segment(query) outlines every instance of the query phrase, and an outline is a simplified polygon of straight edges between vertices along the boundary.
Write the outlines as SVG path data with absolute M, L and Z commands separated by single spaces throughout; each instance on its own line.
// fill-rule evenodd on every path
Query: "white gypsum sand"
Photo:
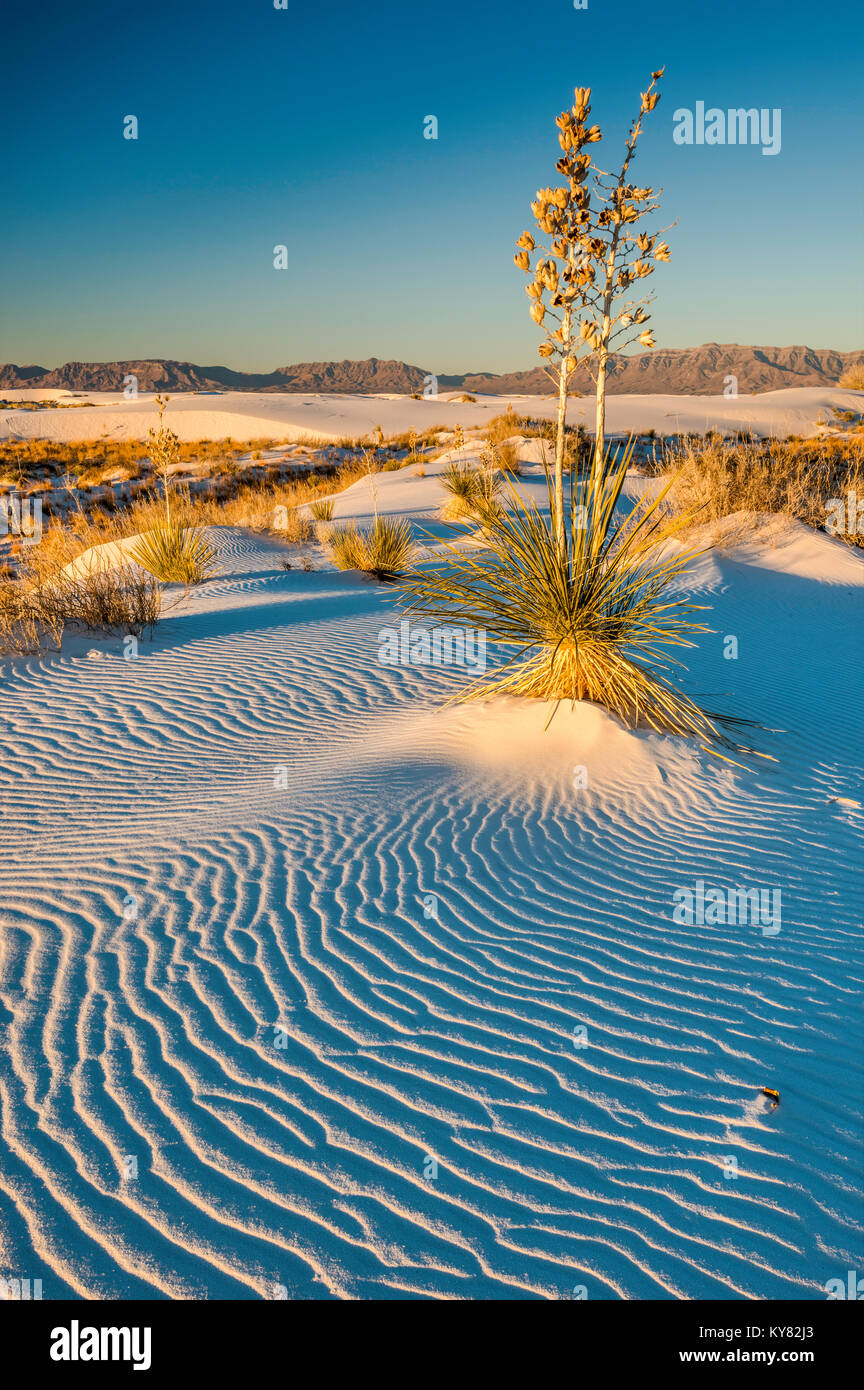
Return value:
M 164 422 L 184 441 L 231 438 L 241 441 L 267 437 L 289 439 L 309 436 L 323 441 L 374 434 L 379 423 L 386 436 L 414 429 L 420 433 L 434 426 L 479 426 L 511 405 L 518 414 L 554 419 L 558 402 L 550 396 L 480 396 L 472 403 L 453 398 L 451 393 L 417 401 L 406 395 L 363 395 L 228 392 L 202 396 L 192 393 L 171 395 Z M 711 430 L 750 431 L 758 435 L 817 434 L 819 419 L 829 420 L 835 410 L 860 410 L 860 393 L 838 388 L 794 388 L 732 398 L 722 396 L 612 395 L 607 400 L 607 429 L 612 433 L 655 430 L 659 435 Z M 0 411 L 0 439 L 144 440 L 156 423 L 155 395 L 142 393 L 136 400 L 126 400 L 121 393 L 84 393 L 74 402 L 89 401 L 91 407 Z M 568 409 L 569 424 L 583 423 L 591 433 L 594 426 L 594 398 L 573 398 Z M 5 398 L 42 399 L 53 393 L 6 391 Z
M 838 1271 L 861 1268 L 856 1188 L 860 1162 L 860 865 L 862 559 L 830 537 L 790 524 L 766 544 L 708 555 L 693 565 L 688 584 L 711 624 L 680 676 L 687 692 L 765 725 L 751 739 L 776 759 L 729 767 L 682 740 L 626 731 L 597 707 L 560 708 L 545 735 L 546 708 L 509 701 L 441 708 L 471 674 L 454 667 L 381 665 L 379 633 L 400 620 L 392 590 L 331 569 L 283 571 L 285 546 L 234 528 L 209 529 L 221 566 L 127 661 L 122 639 L 73 638 L 60 655 L 19 659 L 0 668 L 2 930 L 0 934 L 0 1243 L 4 1266 L 42 1278 L 46 1297 L 337 1297 L 570 1298 L 819 1298 Z M 403 514 L 442 537 L 440 462 L 364 479 L 333 499 L 335 520 Z M 772 937 L 753 925 L 676 923 L 674 894 L 698 883 L 782 890 L 782 930 Z M 545 487 L 537 470 L 519 484 L 540 501 Z M 775 1112 L 759 1092 L 767 1084 L 782 1093 Z M 728 634 L 738 638 L 737 660 L 723 659 Z

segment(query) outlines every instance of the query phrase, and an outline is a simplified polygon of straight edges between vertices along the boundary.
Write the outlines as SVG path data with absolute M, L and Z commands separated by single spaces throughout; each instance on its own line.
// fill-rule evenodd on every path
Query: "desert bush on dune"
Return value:
M 864 548 L 864 526 L 829 526 L 838 504 L 854 497 L 853 512 L 859 498 L 864 502 L 864 440 L 818 438 L 798 441 L 763 440 L 742 443 L 713 440 L 706 442 L 691 440 L 665 447 L 657 465 L 673 479 L 666 506 L 673 512 L 687 514 L 695 524 L 715 523 L 738 513 L 771 513 L 795 518 L 817 528 L 827 529 L 849 543 Z
M 361 529 L 354 523 L 332 528 L 326 540 L 335 567 L 342 570 L 356 569 L 368 573 L 385 582 L 394 582 L 407 567 L 413 548 L 410 524 L 406 520 L 377 517 L 371 528 Z
M 838 387 L 859 391 L 864 391 L 864 363 L 850 366 L 841 376 L 838 382 Z
M 490 445 L 494 446 L 517 435 L 526 433 L 522 427 L 524 423 L 523 418 L 514 413 L 509 406 L 506 412 L 492 418 L 484 429 L 485 437 Z
M 63 553 L 55 549 L 53 556 L 36 547 L 24 553 L 19 574 L 0 577 L 0 655 L 38 654 L 48 643 L 60 649 L 64 632 L 70 625 L 90 631 L 140 636 L 152 631 L 161 614 L 161 588 L 156 579 L 132 566 L 122 566 L 69 578 L 62 570 Z
M 487 549 L 479 555 L 450 546 L 443 566 L 411 569 L 404 583 L 408 608 L 444 623 L 483 628 L 491 639 L 517 652 L 490 680 L 462 692 L 461 699 L 508 694 L 554 702 L 588 700 L 607 708 L 629 726 L 696 736 L 705 747 L 732 746 L 717 719 L 671 686 L 663 674 L 673 660 L 669 650 L 693 645 L 694 635 L 708 630 L 694 618 L 697 606 L 669 591 L 696 552 L 665 546 L 687 522 L 661 515 L 662 493 L 619 523 L 614 514 L 631 456 L 628 450 L 615 462 L 607 458 L 604 469 L 573 480 L 564 549 L 559 543 L 555 518 L 542 513 L 511 486 L 508 505 L 485 519 Z
M 330 521 L 333 516 L 334 504 L 332 499 L 323 499 L 319 501 L 313 502 L 309 505 L 309 511 L 312 518 L 318 521 Z

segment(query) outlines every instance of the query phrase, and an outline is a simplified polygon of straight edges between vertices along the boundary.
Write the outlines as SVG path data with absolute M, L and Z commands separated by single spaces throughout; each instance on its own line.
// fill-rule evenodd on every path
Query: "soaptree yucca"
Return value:
M 508 505 L 484 518 L 485 549 L 478 553 L 448 544 L 444 564 L 413 569 L 406 579 L 408 609 L 440 620 L 484 629 L 492 640 L 517 652 L 485 682 L 462 691 L 460 700 L 507 694 L 555 702 L 585 700 L 604 706 L 630 727 L 640 726 L 699 738 L 705 746 L 729 743 L 716 720 L 670 684 L 663 674 L 674 660 L 670 649 L 693 646 L 693 636 L 708 630 L 693 617 L 698 608 L 675 589 L 675 582 L 696 552 L 666 544 L 689 522 L 688 516 L 670 517 L 661 505 L 669 485 L 635 508 L 623 523 L 615 514 L 633 447 L 614 460 L 607 456 L 603 467 L 571 478 L 566 546 L 558 544 L 554 521 L 509 483 Z
M 130 552 L 131 558 L 163 582 L 173 582 L 196 585 L 211 577 L 216 567 L 215 553 L 199 531 L 176 521 L 161 523 L 139 537 L 137 542 Z
M 358 528 L 355 521 L 335 527 L 329 532 L 326 542 L 334 564 L 340 570 L 355 569 L 373 576 L 384 582 L 394 582 L 406 568 L 414 547 L 410 524 L 403 518 L 376 517 L 371 528 Z
M 669 260 L 669 247 L 657 238 L 634 230 L 635 223 L 659 206 L 652 188 L 635 186 L 628 175 L 645 116 L 660 101 L 656 85 L 664 70 L 655 71 L 627 137 L 623 161 L 616 175 L 596 166 L 588 147 L 603 139 L 600 127 L 589 124 L 591 88 L 576 88 L 574 105 L 557 118 L 562 156 L 555 165 L 564 183 L 539 190 L 531 206 L 538 228 L 550 242 L 539 245 L 528 231 L 517 240 L 516 265 L 532 277 L 526 288 L 534 321 L 546 331 L 538 353 L 551 362 L 548 372 L 558 391 L 553 510 L 556 537 L 563 551 L 565 543 L 564 486 L 566 412 L 570 378 L 583 361 L 596 381 L 596 429 L 594 467 L 601 468 L 605 457 L 605 413 L 606 383 L 611 354 L 637 338 L 643 346 L 653 347 L 646 306 L 652 296 L 631 297 L 630 287 L 653 272 L 655 262 Z

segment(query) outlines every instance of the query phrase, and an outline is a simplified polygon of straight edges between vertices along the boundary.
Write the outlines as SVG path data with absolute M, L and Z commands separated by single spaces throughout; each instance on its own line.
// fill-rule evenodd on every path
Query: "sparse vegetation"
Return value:
M 831 512 L 831 503 L 852 495 L 864 499 L 864 440 L 816 438 L 807 440 L 683 441 L 666 446 L 658 458 L 657 468 L 674 479 L 668 498 L 669 509 L 689 514 L 695 523 L 717 523 L 737 513 L 772 513 L 798 519 L 814 527 L 824 528 Z M 864 546 L 864 533 L 854 528 L 836 532 L 839 538 L 859 547 Z
M 154 578 L 129 566 L 94 571 L 73 577 L 63 572 L 64 550 L 56 545 L 47 550 L 37 547 L 27 548 L 17 573 L 7 571 L 0 575 L 0 655 L 20 655 L 37 653 L 49 645 L 61 648 L 64 631 L 71 626 L 93 631 L 140 636 L 153 629 L 159 619 L 161 607 L 161 587 Z
M 444 519 L 453 521 L 477 515 L 497 504 L 501 486 L 500 475 L 491 467 L 478 468 L 463 460 L 451 460 L 444 469 L 441 476 L 442 485 L 447 496 L 443 513 Z
M 329 521 L 333 518 L 334 504 L 332 499 L 323 499 L 309 504 L 309 511 L 312 518 L 318 521 Z

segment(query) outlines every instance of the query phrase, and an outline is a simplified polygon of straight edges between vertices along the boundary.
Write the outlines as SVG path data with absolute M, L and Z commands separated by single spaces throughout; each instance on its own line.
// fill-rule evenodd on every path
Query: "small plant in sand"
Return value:
M 340 570 L 356 569 L 369 574 L 385 582 L 395 582 L 408 565 L 413 548 L 410 524 L 406 520 L 377 517 L 371 528 L 361 529 L 353 522 L 331 529 L 326 541 L 334 564 Z
M 605 707 L 627 724 L 698 737 L 704 745 L 730 744 L 716 720 L 668 683 L 663 673 L 673 659 L 668 650 L 693 645 L 693 636 L 708 630 L 693 617 L 697 607 L 670 590 L 696 552 L 676 547 L 662 548 L 686 523 L 686 519 L 664 517 L 659 509 L 667 488 L 660 489 L 653 501 L 638 505 L 625 522 L 616 523 L 615 514 L 633 447 L 621 458 L 572 481 L 566 545 L 560 548 L 552 520 L 510 486 L 508 505 L 484 517 L 487 548 L 480 554 L 449 545 L 447 562 L 435 568 L 415 567 L 405 579 L 409 609 L 444 623 L 484 629 L 491 639 L 517 652 L 488 682 L 464 690 L 460 700 L 507 694 L 554 702 L 588 700 Z
M 331 521 L 333 516 L 334 504 L 332 499 L 323 499 L 309 503 L 309 511 L 313 519 L 317 521 Z
M 445 520 L 457 521 L 476 515 L 480 509 L 487 508 L 497 503 L 501 488 L 501 477 L 493 467 L 486 466 L 478 468 L 463 460 L 451 460 L 442 471 L 441 478 L 446 497 L 442 515 Z
M 669 247 L 657 237 L 633 230 L 635 223 L 659 206 L 652 188 L 634 186 L 628 175 L 645 116 L 660 101 L 656 85 L 662 75 L 663 68 L 654 73 L 626 142 L 623 162 L 617 174 L 610 174 L 596 166 L 588 147 L 602 139 L 600 127 L 589 124 L 591 88 L 576 88 L 574 105 L 557 118 L 562 156 L 555 165 L 564 183 L 539 190 L 531 206 L 539 231 L 550 239 L 550 245 L 539 245 L 527 230 L 517 241 L 516 266 L 533 277 L 527 287 L 533 320 L 546 331 L 538 353 L 555 364 L 548 373 L 558 392 L 553 508 L 556 540 L 563 551 L 565 544 L 564 487 L 566 409 L 571 377 L 586 349 L 596 385 L 596 418 L 595 467 L 602 468 L 605 457 L 605 398 L 610 356 L 635 337 L 645 347 L 654 347 L 646 307 L 651 297 L 631 298 L 630 287 L 653 272 L 655 262 L 669 260 Z
M 158 525 L 141 536 L 130 552 L 132 558 L 161 581 L 197 585 L 212 575 L 216 567 L 216 557 L 211 547 L 198 530 L 184 526 L 179 520 Z

